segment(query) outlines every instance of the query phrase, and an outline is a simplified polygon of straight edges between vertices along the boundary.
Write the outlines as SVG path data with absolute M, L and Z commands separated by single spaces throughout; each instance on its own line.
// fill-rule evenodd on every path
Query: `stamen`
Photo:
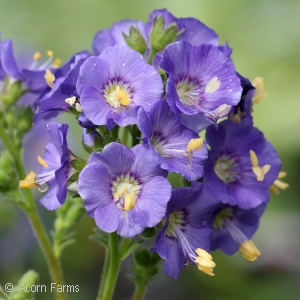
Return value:
M 284 190 L 289 187 L 289 184 L 286 183 L 280 180 L 280 179 L 285 177 L 288 174 L 285 172 L 281 172 L 283 171 L 279 172 L 277 179 L 275 180 L 269 189 L 273 192 L 277 194 L 279 194 L 280 191 L 278 190 L 280 189 Z
M 261 168 L 258 164 L 258 159 L 254 151 L 252 150 L 250 150 L 250 157 L 252 165 L 252 169 L 257 178 L 257 181 L 263 181 L 264 179 L 264 177 L 270 169 L 272 167 L 268 164 L 264 166 L 262 167 Z
M 53 64 L 52 67 L 53 68 L 58 68 L 61 64 L 61 59 L 57 59 L 59 58 L 55 59 Z
M 53 51 L 52 50 L 48 50 L 46 53 L 48 57 L 53 57 Z
M 198 247 L 195 251 L 198 256 L 194 262 L 198 265 L 198 270 L 199 270 L 206 274 L 210 276 L 215 276 L 214 272 L 213 274 L 213 269 L 216 265 L 213 261 L 211 255 L 203 249 L 199 248 Z
M 114 194 L 114 199 L 119 199 L 122 195 L 123 197 L 123 207 L 119 202 L 117 205 L 118 208 L 126 212 L 127 211 L 132 209 L 135 205 L 136 200 L 136 196 L 134 192 L 129 192 L 127 187 L 125 185 L 120 191 Z M 124 213 L 122 216 L 123 219 L 124 215 Z
M 42 159 L 39 155 L 38 157 L 38 161 L 42 166 L 47 167 L 48 167 L 48 165 L 44 159 Z
M 201 148 L 203 144 L 203 138 L 195 138 L 190 140 L 187 146 L 187 148 L 183 155 L 188 159 L 188 166 L 191 167 L 192 165 L 192 161 L 191 159 L 193 155 L 193 151 L 196 151 L 194 150 L 200 151 Z
M 65 102 L 72 106 L 74 105 L 77 99 L 74 95 L 73 97 L 72 97 L 65 99 Z
M 35 54 L 34 52 L 33 58 L 35 61 L 39 60 L 41 57 L 41 53 L 40 52 L 36 52 Z
M 213 93 L 218 90 L 221 84 L 221 83 L 216 76 L 212 78 L 207 84 L 205 88 L 205 92 L 208 93 Z
M 252 84 L 255 88 L 255 92 L 253 97 L 252 99 L 253 103 L 257 104 L 261 102 L 267 95 L 267 94 L 268 93 L 264 92 L 264 85 L 263 78 L 261 77 L 257 77 L 253 80 Z
M 75 107 L 78 112 L 82 112 L 83 111 L 81 105 L 77 102 L 75 105 Z
M 262 255 L 261 254 L 260 251 L 256 248 L 255 244 L 250 240 L 244 240 L 246 241 L 242 242 L 239 248 L 239 251 L 243 258 L 251 262 L 253 262 L 257 260 L 258 256 Z
M 120 103 L 121 104 L 125 106 L 131 103 L 131 100 L 130 99 L 127 91 L 122 89 L 122 91 L 119 86 L 118 84 L 116 87 L 115 93 L 116 97 L 116 98 Z
M 52 72 L 48 69 L 47 68 L 44 76 L 44 77 L 46 81 L 46 82 L 50 88 L 53 88 L 54 86 L 55 77 Z
M 35 173 L 31 171 L 25 178 L 25 179 L 20 181 L 19 184 L 19 188 L 32 188 L 36 186 L 35 181 Z

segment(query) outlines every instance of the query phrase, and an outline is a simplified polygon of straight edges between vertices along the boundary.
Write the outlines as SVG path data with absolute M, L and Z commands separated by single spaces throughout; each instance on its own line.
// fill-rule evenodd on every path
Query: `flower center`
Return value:
M 107 85 L 105 86 L 104 91 L 104 97 L 108 103 L 113 109 L 113 110 L 117 112 L 119 111 L 128 109 L 128 105 L 132 102 L 132 96 L 131 91 L 128 84 L 114 80 L 115 81 L 109 81 Z
M 200 99 L 200 97 L 202 93 L 199 84 L 196 83 L 192 80 L 185 78 L 176 83 L 176 87 L 177 93 L 179 97 L 179 100 L 184 104 L 190 106 L 196 106 L 196 107 L 201 109 L 200 105 L 198 103 Z
M 151 137 L 150 140 L 150 141 L 157 153 L 159 153 L 162 157 L 166 157 L 167 155 L 165 154 L 164 147 L 163 147 L 166 143 L 166 142 L 163 136 L 154 133 Z
M 214 171 L 218 177 L 220 179 L 225 183 L 231 183 L 236 181 L 238 177 L 238 169 L 237 171 L 238 166 L 237 161 L 236 163 L 235 159 L 228 155 L 224 154 L 219 157 L 218 158 L 216 162 L 215 161 Z
M 141 186 L 134 176 L 132 176 L 129 174 L 118 176 L 112 184 L 112 188 L 111 189 L 115 203 L 117 203 L 117 207 L 124 212 L 121 217 L 124 217 L 124 213 L 134 208 Z
M 213 226 L 214 230 L 218 231 L 219 230 L 224 227 L 227 219 L 232 219 L 233 217 L 234 211 L 233 207 L 227 207 L 229 208 L 222 209 L 216 216 L 213 222 Z
M 185 223 L 185 219 L 184 221 L 185 215 L 185 214 L 184 210 L 180 209 L 182 210 L 178 210 L 171 213 L 169 217 L 169 224 L 167 229 L 166 230 L 166 235 L 170 237 L 177 238 L 178 238 L 177 231 L 177 230 L 181 230 L 184 227 Z

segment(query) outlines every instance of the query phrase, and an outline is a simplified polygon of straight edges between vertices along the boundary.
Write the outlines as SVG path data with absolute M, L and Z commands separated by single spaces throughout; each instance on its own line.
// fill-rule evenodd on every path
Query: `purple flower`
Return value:
M 35 122 L 37 122 L 41 119 L 46 119 L 51 118 L 56 116 L 60 113 L 65 111 L 69 111 L 70 105 L 70 101 L 65 100 L 69 98 L 74 98 L 74 102 L 71 106 L 72 106 L 78 109 L 79 99 L 78 94 L 76 90 L 76 82 L 78 78 L 79 73 L 79 69 L 82 64 L 88 56 L 88 52 L 82 52 L 75 55 L 67 62 L 68 68 L 66 68 L 67 73 L 61 72 L 61 76 L 56 79 L 52 89 L 46 94 L 38 101 L 38 111 L 35 115 Z M 55 74 L 57 75 L 58 70 Z
M 22 76 L 20 72 L 16 61 L 14 56 L 12 42 L 9 38 L 9 40 L 0 41 L 0 81 L 4 81 L 6 75 L 7 75 L 14 80 L 19 80 L 23 77 Z
M 120 126 L 124 126 L 136 123 L 137 109 L 142 106 L 148 113 L 152 104 L 161 99 L 163 88 L 163 84 L 159 73 L 151 66 L 146 63 L 140 54 L 126 46 L 117 45 L 111 48 L 107 48 L 97 57 L 94 56 L 87 59 L 83 64 L 80 70 L 79 78 L 77 84 L 77 89 L 79 93 L 81 106 L 87 118 L 97 125 L 107 125 L 112 120 Z
M 207 194 L 203 194 L 200 189 L 190 188 L 178 188 L 172 190 L 172 196 L 168 204 L 164 226 L 158 234 L 155 246 L 151 251 L 156 251 L 162 258 L 166 260 L 165 267 L 166 273 L 173 278 L 177 278 L 185 265 L 196 263 L 201 271 L 202 264 L 197 262 L 197 258 L 196 249 L 200 248 L 206 251 L 210 251 L 210 242 L 212 234 L 212 229 L 211 225 L 212 219 L 212 211 L 215 207 L 214 200 Z M 212 270 L 213 265 L 211 265 L 209 275 L 213 275 Z
M 181 41 L 169 45 L 165 48 L 160 67 L 166 71 L 169 77 L 167 81 L 166 92 L 167 92 L 166 99 L 173 111 L 178 113 L 182 112 L 188 115 L 192 115 L 200 113 L 204 115 L 209 121 L 216 122 L 218 119 L 227 115 L 231 106 L 236 105 L 240 99 L 242 89 L 233 64 L 230 59 L 220 51 L 217 47 L 210 45 L 193 46 L 186 41 Z
M 86 128 L 82 128 L 82 142 L 89 146 L 93 147 L 94 145 L 95 138 L 97 138 L 101 140 L 103 140 L 103 139 L 99 133 L 95 130 L 89 131 L 87 134 L 87 130 Z
M 252 108 L 252 99 L 254 95 L 255 91 L 255 89 L 249 80 L 238 73 L 237 74 L 241 81 L 241 85 L 243 89 L 240 101 L 239 102 L 236 106 L 232 107 L 231 111 L 229 115 L 229 119 L 234 123 L 238 124 L 239 123 L 243 120 L 252 123 L 252 114 L 251 116 Z
M 215 216 L 213 224 L 214 233 L 211 245 L 211 250 L 214 251 L 219 248 L 222 252 L 228 255 L 231 255 L 238 251 L 245 242 L 249 241 L 257 230 L 259 226 L 259 220 L 263 213 L 266 207 L 264 202 L 255 208 L 247 210 L 242 209 L 237 206 L 232 206 L 225 204 L 219 206 L 214 213 Z M 256 260 L 258 255 L 254 255 L 252 261 Z
M 269 188 L 277 177 L 280 170 L 281 164 L 280 160 L 275 149 L 264 137 L 263 133 L 256 128 L 249 122 L 242 122 L 239 124 L 234 124 L 230 120 L 226 120 L 218 124 L 218 130 L 211 125 L 206 132 L 206 139 L 211 148 L 208 153 L 208 158 L 205 163 L 204 168 L 204 182 L 216 197 L 224 203 L 232 205 L 237 205 L 244 209 L 250 209 L 268 201 L 269 195 Z
M 142 232 L 144 228 L 156 226 L 163 217 L 166 211 L 166 207 L 171 195 L 171 186 L 165 177 L 168 173 L 161 169 L 155 156 L 150 155 L 146 145 L 138 145 L 130 149 L 121 144 L 115 143 L 110 143 L 105 147 L 101 153 L 93 153 L 90 157 L 87 165 L 79 175 L 78 188 L 79 193 L 84 200 L 84 204 L 89 215 L 94 218 L 98 227 L 105 232 L 115 232 L 124 237 L 132 237 Z
M 63 124 L 61 125 L 55 122 L 48 123 L 47 127 L 51 142 L 46 145 L 44 157 L 38 157 L 38 160 L 43 167 L 41 173 L 37 175 L 33 172 L 30 172 L 25 179 L 20 181 L 20 188 L 32 188 L 36 186 L 43 192 L 48 190 L 41 187 L 46 183 L 48 183 L 50 187 L 46 194 L 40 200 L 41 204 L 45 206 L 49 210 L 54 210 L 61 206 L 65 201 L 67 193 L 66 185 L 71 173 L 71 159 L 67 143 L 66 136 L 68 128 L 68 124 Z
M 203 172 L 202 161 L 207 158 L 207 151 L 206 144 L 202 145 L 204 141 L 193 131 L 180 124 L 180 115 L 172 112 L 166 101 L 162 100 L 155 103 L 152 107 L 149 115 L 141 108 L 138 113 L 138 126 L 145 137 L 152 155 L 157 156 L 161 163 L 162 168 L 171 172 L 181 173 L 187 180 L 192 181 L 199 179 L 202 175 Z

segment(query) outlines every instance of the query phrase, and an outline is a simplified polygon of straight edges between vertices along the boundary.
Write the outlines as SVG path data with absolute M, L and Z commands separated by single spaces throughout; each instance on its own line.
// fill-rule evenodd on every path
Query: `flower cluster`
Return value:
M 93 40 L 93 54 L 86 51 L 76 54 L 60 68 L 55 61 L 38 65 L 39 54 L 35 54 L 33 63 L 27 68 L 20 69 L 13 55 L 11 40 L 0 42 L 0 79 L 3 83 L 3 93 L 15 82 L 21 80 L 24 88 L 34 94 L 35 124 L 42 119 L 52 118 L 63 112 L 74 113 L 83 131 L 83 145 L 91 154 L 87 160 L 80 159 L 68 150 L 66 137 L 68 125 L 52 122 L 47 125 L 52 141 L 47 145 L 44 157 L 38 159 L 43 167 L 41 174 L 35 175 L 32 171 L 20 184 L 21 188 L 41 187 L 45 182 L 51 186 L 40 202 L 51 211 L 63 204 L 66 198 L 68 182 L 74 182 L 76 191 L 84 201 L 87 213 L 101 230 L 109 233 L 116 232 L 122 237 L 131 238 L 143 233 L 146 228 L 155 228 L 157 235 L 155 244 L 151 250 L 165 260 L 165 270 L 169 276 L 177 278 L 185 265 L 196 264 L 199 270 L 212 276 L 215 265 L 209 252 L 219 249 L 230 256 L 239 250 L 244 259 L 254 262 L 260 253 L 251 240 L 259 225 L 259 221 L 269 200 L 269 190 L 287 187 L 276 178 L 281 176 L 281 163 L 276 151 L 260 130 L 254 127 L 252 116 L 253 104 L 260 102 L 265 96 L 262 79 L 258 78 L 252 83 L 236 71 L 228 44 L 220 45 L 215 32 L 194 18 L 177 18 L 165 9 L 153 11 L 148 22 L 129 20 L 119 21 L 109 29 L 98 31 Z M 176 173 L 183 186 L 175 188 L 169 173 Z

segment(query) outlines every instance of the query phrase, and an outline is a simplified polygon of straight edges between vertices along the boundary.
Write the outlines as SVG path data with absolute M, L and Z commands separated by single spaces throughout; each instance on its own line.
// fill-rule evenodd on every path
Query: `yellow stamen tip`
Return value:
M 76 101 L 76 97 L 74 96 L 66 99 L 65 98 L 65 102 L 72 106 L 74 105 Z
M 253 80 L 252 84 L 255 88 L 255 92 L 253 97 L 252 99 L 253 103 L 257 104 L 261 102 L 267 95 L 266 91 L 265 93 L 264 90 L 264 82 L 262 77 L 257 77 Z
M 254 151 L 252 150 L 250 150 L 250 158 L 252 165 L 252 169 L 257 178 L 257 181 L 262 181 L 264 180 L 264 176 L 267 174 L 271 167 L 269 164 L 265 165 L 261 167 L 260 167 L 258 163 L 258 159 Z
M 54 68 L 58 68 L 61 64 L 61 59 L 57 59 L 59 58 L 55 59 L 52 67 Z
M 213 268 L 217 265 L 213 262 L 212 257 L 208 252 L 203 249 L 199 248 L 198 247 L 195 251 L 198 256 L 195 261 L 195 262 L 198 266 L 198 270 L 210 276 L 215 276 L 215 274 L 213 272 Z
M 42 159 L 39 155 L 38 157 L 38 161 L 42 166 L 47 167 L 48 167 L 48 165 L 44 159 Z
M 262 255 L 261 254 L 260 251 L 256 248 L 255 244 L 250 240 L 247 240 L 243 242 L 242 243 L 240 246 L 239 251 L 243 258 L 251 262 L 253 262 L 257 260 L 258 256 Z
M 81 105 L 77 102 L 75 105 L 75 107 L 78 112 L 82 112 L 83 111 Z
M 277 178 L 270 187 L 269 189 L 273 192 L 277 194 L 279 194 L 279 189 L 284 190 L 288 188 L 289 186 L 289 184 L 284 182 L 281 180 L 280 179 L 285 177 L 288 174 L 285 172 L 280 171 Z
M 19 188 L 32 188 L 36 186 L 34 181 L 35 179 L 35 173 L 31 171 L 25 178 L 25 179 L 20 181 L 19 184 Z
M 203 144 L 203 138 L 194 138 L 196 139 L 191 139 L 188 144 L 187 147 L 187 152 L 192 152 L 190 151 L 198 150 L 198 152 L 201 148 Z
M 52 57 L 53 57 L 53 51 L 51 50 L 49 50 L 46 52 L 47 56 Z
M 55 77 L 52 72 L 48 69 L 47 68 L 44 76 L 44 77 L 46 81 L 46 82 L 50 88 L 53 88 L 54 86 L 53 82 L 55 81 Z
M 116 86 L 115 95 L 116 93 L 116 98 L 120 103 L 121 104 L 125 106 L 131 103 L 131 99 L 130 99 L 127 91 L 125 90 L 120 89 L 120 87 L 118 86 Z
M 205 92 L 208 93 L 213 93 L 218 90 L 221 84 L 221 83 L 216 76 L 211 79 L 210 79 L 205 88 Z
M 41 56 L 41 53 L 40 52 L 36 52 L 35 54 L 34 52 L 33 59 L 35 60 L 39 60 Z

